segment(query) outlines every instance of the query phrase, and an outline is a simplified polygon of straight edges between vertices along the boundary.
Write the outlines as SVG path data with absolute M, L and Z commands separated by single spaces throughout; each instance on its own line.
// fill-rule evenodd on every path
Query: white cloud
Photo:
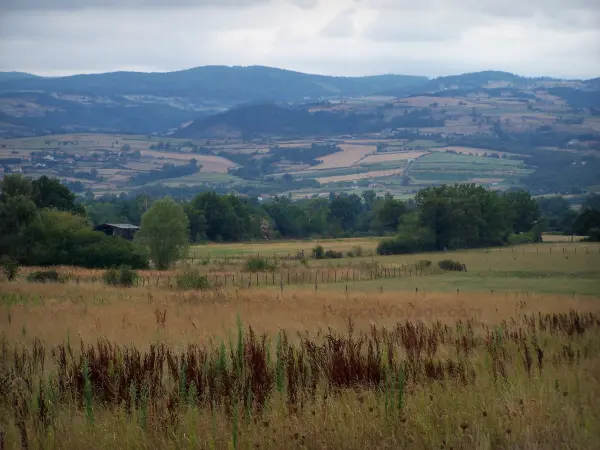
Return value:
M 51 75 L 120 70 L 168 71 L 210 64 L 243 65 L 262 64 L 310 72 L 349 75 L 384 73 L 408 73 L 434 76 L 476 70 L 499 69 L 527 75 L 594 77 L 600 74 L 599 2 L 587 0 L 507 0 L 501 3 L 484 0 L 320 0 L 228 0 L 224 1 L 160 0 L 58 0 L 52 3 L 42 0 L 9 0 L 0 9 L 0 70 L 19 70 Z M 144 4 L 139 8 L 130 8 L 134 4 Z

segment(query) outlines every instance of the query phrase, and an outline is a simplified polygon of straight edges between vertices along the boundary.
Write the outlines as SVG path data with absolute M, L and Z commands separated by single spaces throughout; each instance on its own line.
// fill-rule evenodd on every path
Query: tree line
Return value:
M 445 185 L 423 189 L 411 201 L 401 201 L 388 194 L 379 198 L 374 191 L 365 191 L 360 195 L 331 193 L 329 197 L 293 201 L 286 197 L 276 197 L 260 202 L 256 199 L 208 192 L 198 194 L 190 201 L 178 201 L 168 198 L 153 201 L 143 196 L 131 198 L 125 195 L 96 199 L 76 196 L 57 180 L 44 177 L 33 181 L 20 175 L 9 175 L 2 180 L 0 188 L 0 254 L 21 264 L 34 265 L 76 265 L 88 267 L 110 267 L 124 264 L 136 268 L 147 267 L 150 262 L 159 268 L 165 268 L 184 255 L 187 244 L 209 241 L 228 242 L 261 239 L 284 239 L 318 237 L 387 236 L 378 247 L 379 254 L 391 254 L 503 245 L 539 241 L 542 232 L 548 230 L 568 234 L 582 234 L 598 241 L 600 233 L 600 195 L 591 195 L 577 212 L 565 200 L 559 197 L 536 200 L 525 190 L 497 192 L 472 184 Z M 142 226 L 134 242 L 93 231 L 92 225 L 103 222 L 127 222 Z

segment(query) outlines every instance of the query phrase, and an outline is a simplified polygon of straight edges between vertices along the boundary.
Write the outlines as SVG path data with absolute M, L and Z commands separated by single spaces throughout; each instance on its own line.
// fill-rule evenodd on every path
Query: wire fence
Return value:
M 418 277 L 439 275 L 445 272 L 434 266 L 427 267 L 406 266 L 402 267 L 379 267 L 367 270 L 354 268 L 287 271 L 257 272 L 232 272 L 210 273 L 206 274 L 209 288 L 234 287 L 245 289 L 256 287 L 275 286 L 283 287 L 293 285 L 298 286 L 307 285 L 314 286 L 316 290 L 320 284 L 345 283 L 398 278 L 403 277 Z M 177 276 L 158 276 L 141 276 L 136 279 L 136 286 L 148 287 L 177 288 Z M 95 283 L 103 283 L 102 277 L 93 277 L 84 281 L 76 277 L 76 283 L 83 281 Z

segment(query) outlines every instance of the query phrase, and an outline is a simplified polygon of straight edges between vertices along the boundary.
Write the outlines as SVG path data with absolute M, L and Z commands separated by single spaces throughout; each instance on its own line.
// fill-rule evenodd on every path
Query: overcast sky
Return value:
M 361 75 L 396 73 L 436 76 L 483 70 L 506 70 L 524 75 L 587 78 L 600 76 L 600 0 L 0 0 L 0 71 L 23 71 L 44 75 L 60 75 L 128 70 L 145 71 L 168 71 L 213 64 L 234 65 L 265 65 L 307 72 L 337 75 Z

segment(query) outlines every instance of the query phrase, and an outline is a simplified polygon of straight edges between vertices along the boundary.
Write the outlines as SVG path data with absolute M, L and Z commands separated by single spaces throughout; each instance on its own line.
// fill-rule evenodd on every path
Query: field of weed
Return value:
M 180 293 L 142 288 L 121 289 L 86 285 L 42 286 L 19 282 L 0 284 L 2 298 L 0 372 L 2 384 L 0 423 L 4 448 L 351 448 L 592 448 L 599 438 L 599 412 L 593 400 L 598 391 L 600 309 L 597 300 L 586 297 L 467 295 L 413 293 L 377 294 L 343 293 L 322 295 L 300 291 L 281 294 L 268 290 L 233 292 Z
M 382 257 L 371 254 L 378 240 L 349 239 L 319 242 L 326 248 L 345 253 L 343 258 L 294 260 L 281 257 L 305 249 L 307 254 L 318 242 L 213 245 L 196 247 L 196 259 L 168 272 L 143 271 L 138 275 L 152 280 L 126 289 L 102 284 L 102 271 L 58 267 L 64 282 L 31 283 L 25 276 L 40 268 L 22 269 L 16 281 L 0 280 L 0 448 L 107 448 L 116 449 L 169 448 L 373 449 L 380 448 L 506 449 L 595 448 L 600 440 L 600 411 L 595 400 L 600 391 L 600 245 L 562 242 L 508 248 Z M 182 271 L 194 268 L 205 273 L 241 272 L 255 254 L 271 255 L 266 264 L 274 270 L 265 279 L 296 269 L 315 274 L 376 270 L 380 278 L 305 285 L 276 283 L 266 286 L 213 285 L 207 289 L 185 289 L 153 280 L 176 279 Z M 468 271 L 442 272 L 437 267 L 442 258 L 459 261 Z M 382 276 L 402 267 L 425 268 L 420 275 Z

